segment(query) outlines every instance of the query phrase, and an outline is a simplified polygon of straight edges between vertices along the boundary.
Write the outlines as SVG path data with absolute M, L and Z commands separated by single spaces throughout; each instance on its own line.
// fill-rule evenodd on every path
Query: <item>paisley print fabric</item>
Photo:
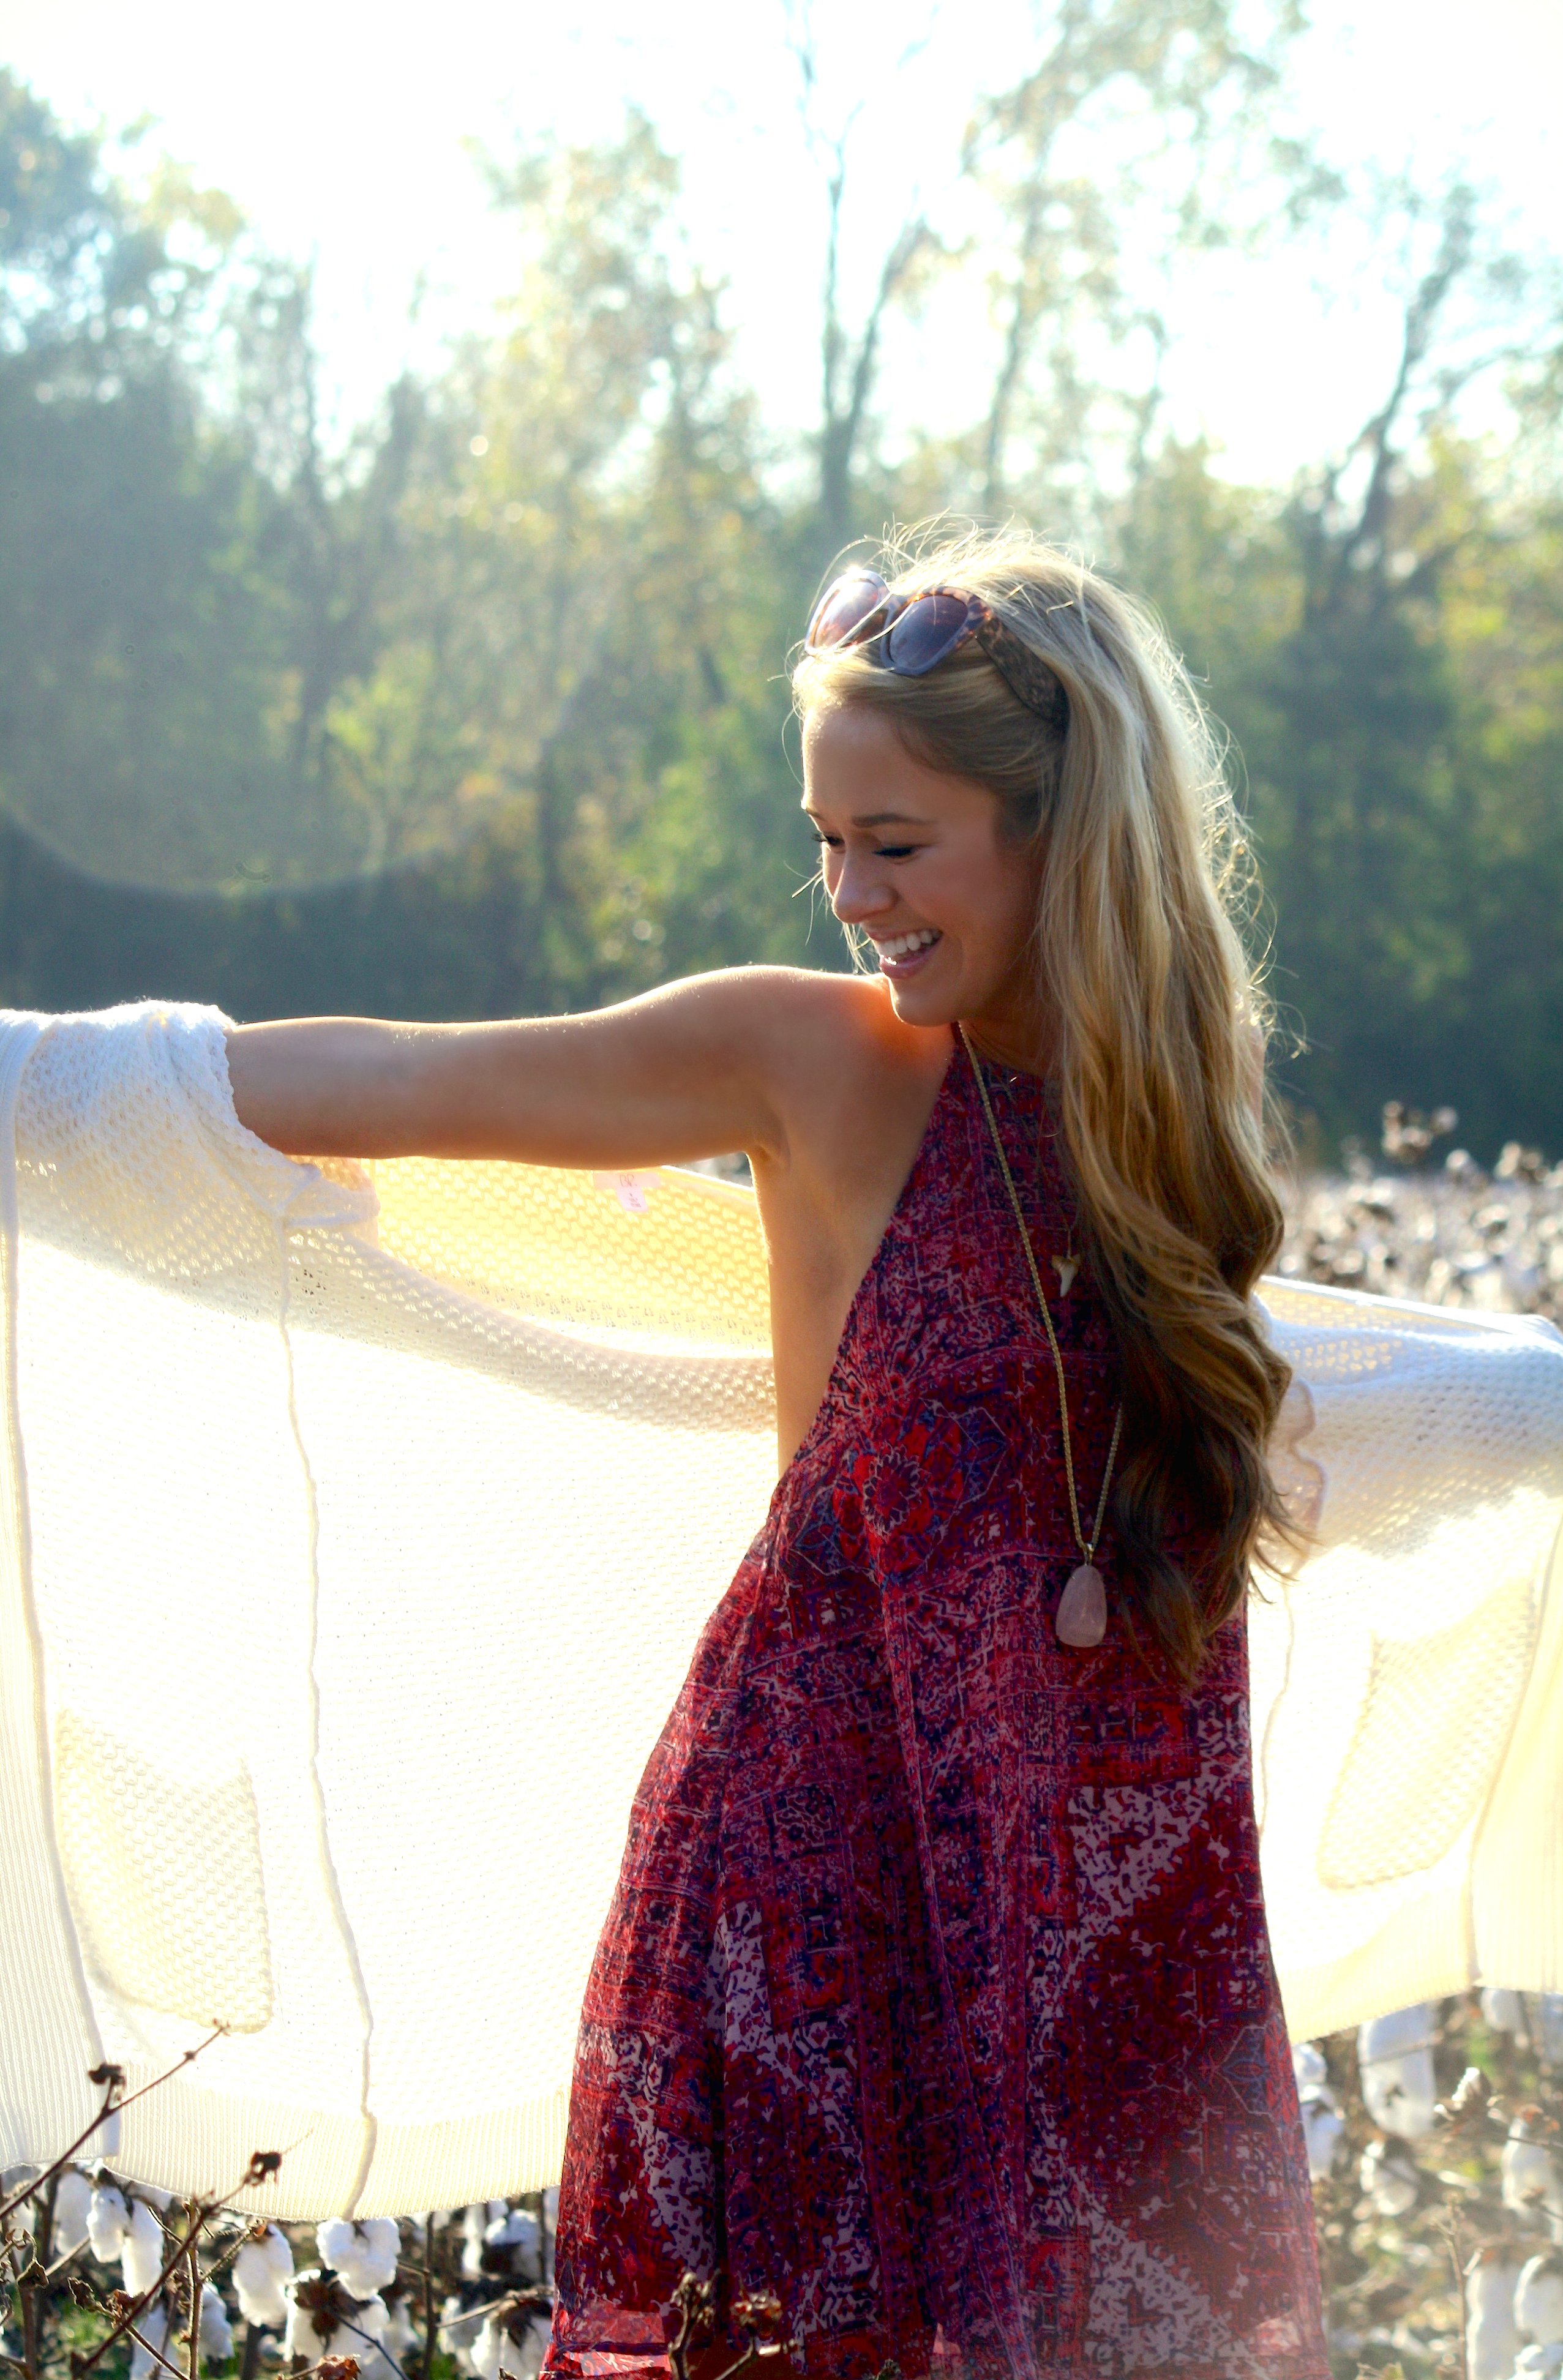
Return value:
M 1051 1619 L 1074 1563 L 1053 1366 L 969 1062 L 956 1050 L 903 1196 L 851 1309 L 825 1400 L 698 1653 L 640 1790 L 581 2022 L 561 2196 L 551 2375 L 666 2372 L 664 2312 L 683 2270 L 779 2300 L 795 2367 L 809 2374 L 1056 2375 L 1056 2380 L 1325 2380 L 1311 2200 L 1290 2061 L 1261 1907 L 1241 1624 L 1225 1630 L 1197 1691 L 1186 1694 L 1133 1648 L 1121 1621 L 1110 1534 L 1101 1554 L 1111 1617 L 1099 1650 L 1060 1646 Z M 1081 1506 L 1095 1506 L 1117 1401 L 1114 1340 L 1085 1273 L 1053 1305 L 1066 1371 Z M 1040 1084 L 988 1069 L 990 1091 L 1044 1272 L 1073 1245 L 1070 1207 Z M 1197 1516 L 1184 1515 L 1179 1542 L 1197 1560 Z

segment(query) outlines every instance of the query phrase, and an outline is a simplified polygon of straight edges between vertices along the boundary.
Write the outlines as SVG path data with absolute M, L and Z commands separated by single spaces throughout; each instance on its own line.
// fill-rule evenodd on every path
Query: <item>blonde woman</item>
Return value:
M 820 600 L 795 676 L 809 816 L 833 910 L 877 965 L 872 977 L 754 969 L 691 978 L 596 1015 L 462 1028 L 321 1020 L 236 1031 L 231 1068 L 240 1119 L 279 1146 L 327 1153 L 482 1155 L 617 1170 L 747 1150 L 769 1250 L 782 1475 L 765 1523 L 709 1626 L 640 1790 L 581 2022 L 560 2206 L 552 2374 L 664 2373 L 681 2276 L 711 2282 L 714 2319 L 694 2368 L 719 2371 L 739 2351 L 747 2299 L 768 2298 L 796 2368 L 842 2380 L 880 2373 L 1325 2380 L 1308 2169 L 1259 1890 L 1242 1604 L 1262 1536 L 1282 1523 L 1264 1451 L 1287 1380 L 1250 1296 L 1281 1234 L 1260 1130 L 1255 995 L 1222 895 L 1227 800 L 1192 694 L 1142 612 L 1096 576 L 1026 538 L 974 539 L 842 575 Z

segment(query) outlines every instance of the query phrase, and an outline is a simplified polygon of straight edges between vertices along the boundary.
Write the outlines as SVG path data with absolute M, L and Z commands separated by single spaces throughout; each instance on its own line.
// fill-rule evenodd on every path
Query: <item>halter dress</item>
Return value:
M 1068 1515 L 1055 1371 L 971 1063 L 957 1047 L 901 1198 L 851 1307 L 825 1398 L 699 1649 L 641 1783 L 581 2018 L 558 2215 L 556 2315 L 544 2375 L 666 2373 L 667 2303 L 686 2269 L 716 2283 L 719 2342 L 736 2295 L 774 2295 L 793 2369 L 842 2380 L 946 2374 L 953 2380 L 1326 2380 L 1309 2173 L 1261 1896 L 1241 1619 L 1223 1629 L 1191 1693 L 1135 1651 L 1122 1623 L 1110 1529 L 1098 1558 L 1109 1594 L 1106 1640 L 1090 1652 L 1059 1644 L 1052 1619 L 1078 1554 Z M 1052 1305 L 1065 1368 L 1081 1512 L 1095 1509 L 1118 1390 L 1112 1328 L 1084 1270 Z M 1043 1276 L 1075 1240 L 1070 1200 L 1042 1083 L 983 1067 Z M 1198 1518 L 1185 1512 L 1169 1534 L 1183 1559 L 1199 1560 Z

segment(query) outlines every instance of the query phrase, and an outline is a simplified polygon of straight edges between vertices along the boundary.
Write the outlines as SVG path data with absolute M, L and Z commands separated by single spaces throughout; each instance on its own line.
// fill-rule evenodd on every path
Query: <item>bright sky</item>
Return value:
M 807 426 L 814 398 L 823 192 L 800 134 L 781 0 L 691 0 L 654 12 L 633 0 L 469 0 L 447 11 L 382 0 L 271 0 L 265 8 L 200 0 L 0 0 L 0 55 L 69 120 L 158 117 L 165 148 L 235 194 L 271 245 L 318 259 L 322 339 L 348 411 L 364 409 L 400 363 L 453 326 L 472 322 L 506 280 L 505 249 L 464 144 L 473 137 L 502 151 L 549 127 L 573 137 L 612 133 L 628 101 L 642 105 L 687 167 L 688 218 L 696 252 L 728 281 L 743 370 L 762 388 L 773 424 Z M 1457 162 L 1495 185 L 1531 240 L 1555 237 L 1559 143 L 1551 127 L 1563 94 L 1563 8 L 1557 0 L 1317 0 L 1315 24 L 1295 69 L 1298 103 L 1341 162 L 1411 163 L 1429 178 Z M 1385 387 L 1395 324 L 1372 277 L 1318 252 L 1278 267 L 1224 266 L 1183 301 L 1170 380 L 1179 428 L 1215 435 L 1238 476 L 1276 477 L 1318 455 L 1359 425 Z M 849 255 L 861 274 L 915 189 L 938 201 L 973 93 L 1012 80 L 1027 58 L 1028 0 L 943 0 L 926 50 L 892 85 L 885 72 L 886 28 L 923 21 L 910 10 L 822 8 L 826 119 L 867 95 L 855 142 Z M 962 383 L 961 344 L 944 334 L 902 342 L 898 378 L 940 422 L 976 413 Z M 408 299 L 421 274 L 432 288 L 420 333 L 408 329 Z

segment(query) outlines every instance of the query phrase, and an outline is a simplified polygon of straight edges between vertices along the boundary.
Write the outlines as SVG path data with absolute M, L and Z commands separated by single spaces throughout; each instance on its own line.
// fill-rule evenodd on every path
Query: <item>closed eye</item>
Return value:
M 895 846 L 875 846 L 873 856 L 884 859 L 901 860 L 915 856 L 925 846 L 916 845 L 898 845 Z M 842 837 L 812 830 L 812 838 L 817 844 L 832 849 L 841 849 L 845 844 Z

